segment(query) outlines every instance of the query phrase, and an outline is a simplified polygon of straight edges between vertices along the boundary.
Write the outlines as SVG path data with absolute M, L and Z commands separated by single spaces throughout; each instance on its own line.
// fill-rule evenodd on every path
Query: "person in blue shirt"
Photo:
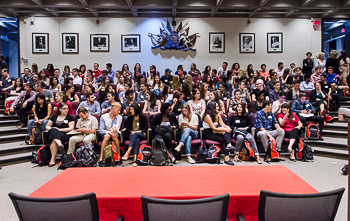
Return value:
M 33 75 L 30 74 L 30 69 L 28 68 L 24 68 L 24 76 L 20 78 L 25 86 L 26 83 L 33 83 Z
M 111 109 L 111 106 L 114 102 L 115 104 L 115 96 L 116 96 L 114 92 L 107 92 L 107 100 L 105 101 L 101 104 L 102 114 L 109 113 Z
M 272 111 L 272 103 L 269 101 L 264 100 L 266 101 L 263 101 L 263 109 L 257 112 L 256 111 L 255 120 L 255 126 L 258 131 L 257 135 L 258 139 L 259 137 L 266 152 L 267 151 L 269 143 L 269 139 L 271 141 L 275 141 L 276 151 L 281 151 L 281 148 L 283 140 L 285 133 L 283 129 L 281 128 Z M 271 161 L 271 157 L 267 157 L 266 160 L 267 162 Z M 280 160 L 284 161 L 285 159 L 284 158 L 280 158 Z
M 6 92 L 10 92 L 11 88 L 14 86 L 15 82 L 15 78 L 10 76 L 9 73 L 8 69 L 2 69 L 1 72 L 3 73 L 1 73 L 3 77 L 1 78 L 0 87 L 1 91 Z
M 95 100 L 95 95 L 91 93 L 87 93 L 86 98 L 87 100 L 80 103 L 78 108 L 77 109 L 76 114 L 79 115 L 78 111 L 80 107 L 84 107 L 90 115 L 91 114 L 95 114 L 99 116 L 101 115 L 101 111 L 100 104 L 96 101 Z
M 116 73 L 113 69 L 112 71 L 112 65 L 111 63 L 107 63 L 106 66 L 107 72 L 107 76 L 108 76 L 111 83 L 114 83 L 114 78 L 116 77 Z
M 334 73 L 334 69 L 331 65 L 329 68 L 328 66 L 328 72 L 326 76 L 326 79 L 327 83 L 332 84 L 330 83 L 335 83 L 337 80 L 338 82 L 338 80 L 340 76 L 338 74 Z

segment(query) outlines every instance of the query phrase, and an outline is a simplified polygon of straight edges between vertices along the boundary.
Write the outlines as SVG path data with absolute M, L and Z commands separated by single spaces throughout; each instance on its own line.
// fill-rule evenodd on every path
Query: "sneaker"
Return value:
M 172 158 L 172 163 L 175 164 L 176 162 L 176 160 L 174 156 Z
M 181 151 L 180 144 L 175 148 L 175 151 L 180 152 Z
M 187 159 L 188 163 L 193 164 L 195 164 L 195 161 L 190 157 L 188 158 Z

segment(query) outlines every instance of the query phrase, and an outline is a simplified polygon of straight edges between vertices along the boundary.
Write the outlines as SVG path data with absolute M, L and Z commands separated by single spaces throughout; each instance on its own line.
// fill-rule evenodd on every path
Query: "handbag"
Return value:
M 155 130 L 155 133 L 160 135 L 164 135 L 166 133 L 173 133 L 173 129 L 169 126 L 162 125 L 158 125 Z
M 239 135 L 243 135 L 245 138 L 248 133 L 246 130 L 236 129 L 234 130 L 233 131 L 233 135 L 237 135 L 235 136 Z

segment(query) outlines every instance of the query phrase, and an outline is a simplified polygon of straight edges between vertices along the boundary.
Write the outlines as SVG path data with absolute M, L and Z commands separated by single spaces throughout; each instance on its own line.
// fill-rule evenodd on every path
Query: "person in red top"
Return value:
M 94 77 L 96 78 L 102 74 L 102 72 L 103 71 L 99 70 L 99 64 L 98 63 L 94 63 L 94 68 L 93 72 L 92 72 Z
M 289 157 L 291 161 L 296 161 L 295 156 L 295 151 L 297 147 L 298 149 L 300 134 L 300 130 L 303 125 L 299 119 L 296 114 L 291 111 L 291 105 L 288 103 L 284 103 L 281 107 L 281 112 L 278 116 L 278 120 L 281 126 L 285 132 L 285 138 L 289 138 L 290 139 L 288 149 L 291 153 Z

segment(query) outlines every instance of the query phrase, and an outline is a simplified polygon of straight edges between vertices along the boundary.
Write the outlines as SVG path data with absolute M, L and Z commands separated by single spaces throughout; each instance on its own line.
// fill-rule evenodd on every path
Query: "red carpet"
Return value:
M 271 191 L 289 193 L 316 193 L 317 191 L 295 174 L 284 166 L 278 165 L 257 165 L 255 166 L 186 166 L 164 167 L 90 168 L 81 168 L 67 169 L 34 192 L 29 196 L 36 197 L 64 197 L 83 194 L 91 192 L 95 192 L 97 196 L 100 215 L 100 220 L 115 220 L 118 215 L 123 215 L 127 221 L 133 220 L 138 221 L 142 220 L 141 195 L 160 198 L 177 199 L 191 199 L 209 197 L 230 193 L 230 198 L 228 216 L 229 220 L 234 220 L 237 213 L 243 213 L 248 221 L 253 220 L 257 220 L 258 210 L 258 202 L 260 190 L 264 189 Z

